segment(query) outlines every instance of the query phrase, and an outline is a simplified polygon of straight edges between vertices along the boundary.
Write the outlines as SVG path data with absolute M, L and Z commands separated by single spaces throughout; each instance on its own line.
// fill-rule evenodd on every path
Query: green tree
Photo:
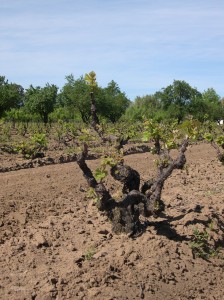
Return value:
M 6 80 L 4 76 L 0 76 L 0 117 L 2 116 L 4 112 L 9 110 L 12 108 L 16 108 L 22 105 L 24 94 L 24 90 L 22 86 L 14 83 L 9 83 L 8 80 Z
M 191 102 L 188 109 L 189 114 L 200 121 L 204 121 L 206 115 L 206 119 L 208 119 L 211 121 L 218 121 L 224 118 L 224 109 L 222 105 L 220 96 L 219 96 L 213 88 L 209 88 L 201 94 L 201 97 L 197 97 L 191 101 Z
M 209 88 L 202 93 L 202 97 L 206 104 L 208 109 L 207 112 L 208 118 L 212 121 L 218 121 L 224 118 L 224 109 L 222 105 L 221 98 L 216 92 L 213 88 Z
M 87 123 L 89 120 L 91 114 L 90 113 L 90 88 L 87 84 L 85 80 L 82 76 L 76 80 L 75 79 L 73 75 L 74 74 L 71 74 L 65 77 L 67 81 L 61 91 L 61 102 L 62 102 L 64 106 L 68 107 L 72 110 L 74 111 L 78 111 L 82 118 L 83 122 Z
M 96 103 L 97 113 L 100 117 L 106 118 L 113 122 L 117 121 L 125 111 L 128 106 L 130 102 L 127 98 L 124 93 L 121 92 L 119 87 L 117 83 L 112 80 L 105 89 L 96 84 L 96 77 L 87 78 L 89 77 L 85 76 L 85 78 L 82 76 L 76 80 L 72 74 L 68 76 L 65 77 L 67 81 L 62 89 L 60 98 L 60 102 L 64 105 L 68 107 L 72 110 L 78 111 L 82 119 L 85 123 L 89 122 L 91 115 L 91 103 L 90 92 L 94 92 L 94 98 Z M 90 74 L 95 75 L 94 71 L 86 75 Z M 94 81 L 91 83 L 90 81 Z
M 116 122 L 123 115 L 130 104 L 130 100 L 126 97 L 125 93 L 121 91 L 118 85 L 115 81 L 111 80 L 113 81 L 109 82 L 106 88 L 104 88 L 101 94 L 101 99 L 99 99 L 99 107 L 101 115 L 107 118 L 112 122 Z
M 183 120 L 188 111 L 188 107 L 193 100 L 199 97 L 201 97 L 201 93 L 195 88 L 192 88 L 189 84 L 184 81 L 176 80 L 174 80 L 173 84 L 168 86 L 160 91 L 155 93 L 155 97 L 160 101 L 163 109 L 168 112 L 168 116 L 170 115 L 171 118 L 176 118 L 179 122 Z
M 5 119 L 14 123 L 12 124 L 15 124 L 15 122 L 20 122 L 29 123 L 31 121 L 37 120 L 38 116 L 35 115 L 30 113 L 26 108 L 26 107 L 22 106 L 24 107 L 18 108 L 13 108 L 5 113 Z
M 203 122 L 205 119 L 205 117 L 208 118 L 209 111 L 208 108 L 208 104 L 204 101 L 202 97 L 195 97 L 197 98 L 193 99 L 189 105 L 188 110 L 189 115 L 193 116 L 193 117 L 201 122 Z
M 216 121 L 223 120 L 224 118 L 224 108 L 221 104 L 221 102 L 217 102 L 219 103 L 209 103 L 207 104 L 208 108 L 208 112 L 207 113 L 209 120 L 218 122 Z
M 55 85 L 50 85 L 48 82 L 45 87 L 42 88 L 38 86 L 33 88 L 32 84 L 26 91 L 25 96 L 25 105 L 28 110 L 32 113 L 35 113 L 39 115 L 42 120 L 45 124 L 48 123 L 49 115 L 54 109 L 56 103 L 58 87 Z
M 203 92 L 202 95 L 203 100 L 208 103 L 219 103 L 221 99 L 221 98 L 213 88 L 209 88 Z
M 158 111 L 161 107 L 160 103 L 156 98 L 154 95 L 148 95 L 141 97 L 137 96 L 135 100 L 127 109 L 124 118 L 135 121 L 136 120 L 142 121 L 144 119 L 153 119 Z
M 67 107 L 60 106 L 56 106 L 53 112 L 49 114 L 49 120 L 54 122 L 60 120 L 67 122 L 71 121 L 72 120 L 78 120 L 80 121 L 79 115 L 75 114 L 74 115 L 74 110 L 72 110 Z

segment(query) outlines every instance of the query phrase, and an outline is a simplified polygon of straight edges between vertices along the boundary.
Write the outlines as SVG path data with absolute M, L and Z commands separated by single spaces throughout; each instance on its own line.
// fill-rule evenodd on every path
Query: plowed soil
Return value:
M 69 299 L 119 300 L 130 299 L 168 300 L 175 299 L 224 299 L 224 167 L 216 158 L 215 150 L 208 144 L 191 145 L 186 152 L 187 164 L 185 170 L 176 170 L 167 181 L 162 196 L 166 206 L 165 214 L 160 218 L 155 219 L 152 217 L 147 220 L 148 225 L 142 235 L 133 239 L 124 234 L 116 235 L 112 232 L 110 224 L 105 216 L 99 213 L 93 201 L 86 197 L 87 184 L 80 170 L 75 162 L 0 173 L 0 298 L 5 300 L 26 299 L 32 300 Z M 142 182 L 156 175 L 155 158 L 150 152 L 125 156 L 125 162 L 140 172 Z M 106 184 L 115 194 L 120 186 L 109 177 Z M 99 165 L 99 160 L 89 160 L 88 164 L 93 170 Z M 201 254 L 199 249 L 205 249 Z

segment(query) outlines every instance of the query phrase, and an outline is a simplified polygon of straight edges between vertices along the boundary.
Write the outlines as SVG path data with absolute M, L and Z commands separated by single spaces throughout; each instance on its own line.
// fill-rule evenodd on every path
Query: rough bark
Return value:
M 103 143 L 115 141 L 117 142 L 117 146 L 116 144 L 115 148 L 118 152 L 122 149 L 125 144 L 127 144 L 130 138 L 128 137 L 125 139 L 122 138 L 121 140 L 114 136 L 105 136 L 103 130 L 99 128 L 100 123 L 99 119 L 97 115 L 97 111 L 95 102 L 94 93 L 95 92 L 91 92 L 90 94 L 91 102 L 91 125 L 101 139 Z
M 122 191 L 124 195 L 120 202 L 113 199 L 103 183 L 97 183 L 97 182 L 92 172 L 87 165 L 85 161 L 88 153 L 88 148 L 86 144 L 84 146 L 83 152 L 77 156 L 77 162 L 90 187 L 92 187 L 97 195 L 98 199 L 97 206 L 99 210 L 105 212 L 112 223 L 112 230 L 116 233 L 128 233 L 132 235 L 138 234 L 144 229 L 139 219 L 140 215 L 147 217 L 152 215 L 156 217 L 164 210 L 165 206 L 161 199 L 161 195 L 165 180 L 171 175 L 174 169 L 182 169 L 186 161 L 185 154 L 189 140 L 185 139 L 180 148 L 178 157 L 174 160 L 171 160 L 167 167 L 162 166 L 158 168 L 158 175 L 155 181 L 150 180 L 144 183 L 140 191 L 139 192 L 140 181 L 140 177 L 138 172 L 130 167 L 123 164 L 122 162 L 111 168 L 111 174 L 115 180 L 118 180 L 124 184 Z
M 187 148 L 188 144 L 188 139 L 185 139 L 182 144 L 179 150 L 179 154 L 177 158 L 173 161 L 169 156 L 170 162 L 167 167 L 163 166 L 163 164 L 159 165 L 158 168 L 158 176 L 154 183 L 153 184 L 151 190 L 152 195 L 151 196 L 151 200 L 152 198 L 154 202 L 161 200 L 161 194 L 164 184 L 167 179 L 172 173 L 174 169 L 182 169 L 184 166 L 186 162 L 185 152 Z
M 97 182 L 92 172 L 87 165 L 85 161 L 88 153 L 88 148 L 86 144 L 84 146 L 83 152 L 77 156 L 77 162 L 85 177 L 87 181 L 89 186 L 93 188 L 98 198 L 97 205 L 98 209 L 105 212 L 112 223 L 112 228 L 115 233 L 122 233 L 120 232 L 130 233 L 134 234 L 140 231 L 141 225 L 139 218 L 139 214 L 146 215 L 151 214 L 147 210 L 147 202 L 148 200 L 146 196 L 137 190 L 131 190 L 131 186 L 127 184 L 127 188 L 130 192 L 126 195 L 124 193 L 124 197 L 121 201 L 117 201 L 112 198 L 109 192 L 106 188 L 103 183 L 97 183 Z M 128 169 L 131 173 L 132 170 L 129 166 Z M 123 179 L 125 182 L 125 174 L 123 174 Z M 130 175 L 130 173 L 127 174 Z M 139 183 L 138 186 L 139 189 Z
M 94 93 L 92 92 L 90 93 L 91 101 L 91 115 L 92 119 L 91 121 L 91 125 L 96 131 L 97 129 L 98 124 L 99 126 L 99 120 L 97 114 L 96 106 L 95 104 Z
M 140 176 L 138 172 L 130 167 L 131 166 L 124 165 L 123 162 L 121 162 L 119 163 L 113 167 L 112 167 L 110 172 L 113 178 L 123 183 L 123 188 L 122 190 L 123 194 L 127 194 L 129 192 L 133 190 L 139 190 L 140 182 Z

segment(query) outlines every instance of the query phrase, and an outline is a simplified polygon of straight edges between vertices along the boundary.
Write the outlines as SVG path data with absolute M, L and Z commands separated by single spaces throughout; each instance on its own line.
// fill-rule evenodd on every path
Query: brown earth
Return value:
M 167 181 L 162 196 L 166 206 L 165 215 L 159 219 L 149 218 L 145 232 L 134 240 L 125 235 L 114 235 L 105 216 L 98 212 L 92 200 L 86 198 L 87 184 L 75 162 L 14 171 L 0 174 L 0 265 L 1 269 L 0 284 L 0 299 L 8 300 L 21 299 L 39 300 L 62 299 L 92 299 L 96 300 L 135 299 L 181 299 L 224 299 L 224 179 L 224 167 L 216 158 L 215 150 L 208 144 L 191 145 L 187 151 L 187 166 L 185 170 L 177 170 Z M 140 172 L 143 182 L 156 173 L 154 161 L 155 157 L 149 153 L 125 155 L 125 162 Z M 207 236 L 202 242 L 207 255 L 198 258 L 197 248 L 192 249 L 195 230 Z M 119 185 L 108 178 L 106 184 L 116 193 Z M 99 160 L 92 160 L 87 163 L 94 169 L 99 164 Z

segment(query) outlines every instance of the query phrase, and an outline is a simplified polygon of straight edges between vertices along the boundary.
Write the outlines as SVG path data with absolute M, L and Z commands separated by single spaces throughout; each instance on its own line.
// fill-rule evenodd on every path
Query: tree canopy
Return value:
M 55 85 L 47 83 L 44 88 L 38 87 L 40 86 L 34 87 L 32 85 L 26 90 L 25 97 L 25 106 L 31 113 L 35 113 L 39 115 L 44 123 L 48 123 L 48 118 L 50 113 L 53 112 L 56 103 L 58 87 Z
M 90 92 L 94 90 L 94 93 L 97 109 L 99 116 L 103 117 L 113 122 L 117 121 L 122 115 L 124 113 L 130 102 L 124 93 L 121 92 L 119 86 L 115 81 L 111 81 L 105 89 L 97 85 L 95 76 L 91 78 L 81 76 L 81 77 L 76 80 L 72 74 L 66 77 L 67 82 L 62 89 L 60 97 L 62 102 L 64 106 L 70 107 L 75 110 L 79 112 L 82 119 L 85 123 L 89 122 L 91 114 L 90 109 Z
M 111 80 L 106 87 L 101 87 L 97 81 L 96 73 L 93 71 L 77 78 L 72 74 L 65 77 L 65 83 L 59 92 L 56 85 L 47 83 L 44 87 L 30 85 L 25 91 L 21 85 L 14 83 L 9 83 L 5 76 L 0 76 L 0 117 L 4 116 L 15 119 L 28 120 L 35 117 L 42 119 L 43 122 L 48 123 L 49 119 L 54 120 L 61 119 L 66 120 L 77 119 L 89 124 L 91 116 L 91 93 L 94 93 L 94 98 L 99 118 L 112 122 L 116 122 L 122 117 L 123 120 L 133 121 L 137 120 L 141 121 L 145 119 L 153 119 L 157 121 L 177 119 L 180 123 L 187 117 L 191 116 L 201 121 L 208 119 L 212 121 L 218 121 L 224 119 L 224 101 L 212 87 L 200 93 L 195 87 L 182 80 L 174 80 L 173 83 L 163 88 L 151 95 L 138 96 L 132 103 L 114 80 Z M 19 114 L 15 111 L 20 110 Z
M 0 76 L 0 118 L 3 114 L 3 113 L 11 109 L 12 108 L 18 108 L 22 105 L 24 94 L 24 90 L 22 86 L 15 83 L 9 83 L 4 76 Z
M 191 116 L 201 121 L 208 119 L 212 121 L 218 121 L 224 118 L 224 106 L 222 100 L 213 88 L 209 88 L 201 94 L 196 88 L 192 88 L 189 84 L 184 81 L 174 80 L 174 83 L 158 91 L 153 95 L 148 95 L 141 97 L 137 97 L 135 100 L 126 111 L 125 118 L 135 120 L 141 120 L 145 118 L 151 118 L 160 121 L 164 119 L 177 119 L 179 123 L 184 120 L 186 117 Z
M 167 112 L 170 117 L 178 119 L 179 123 L 183 119 L 186 114 L 188 110 L 188 108 L 194 100 L 201 97 L 201 93 L 195 88 L 192 88 L 189 84 L 184 81 L 176 80 L 174 80 L 173 84 L 168 86 L 160 91 L 156 92 L 155 96 L 161 103 L 162 108 Z

